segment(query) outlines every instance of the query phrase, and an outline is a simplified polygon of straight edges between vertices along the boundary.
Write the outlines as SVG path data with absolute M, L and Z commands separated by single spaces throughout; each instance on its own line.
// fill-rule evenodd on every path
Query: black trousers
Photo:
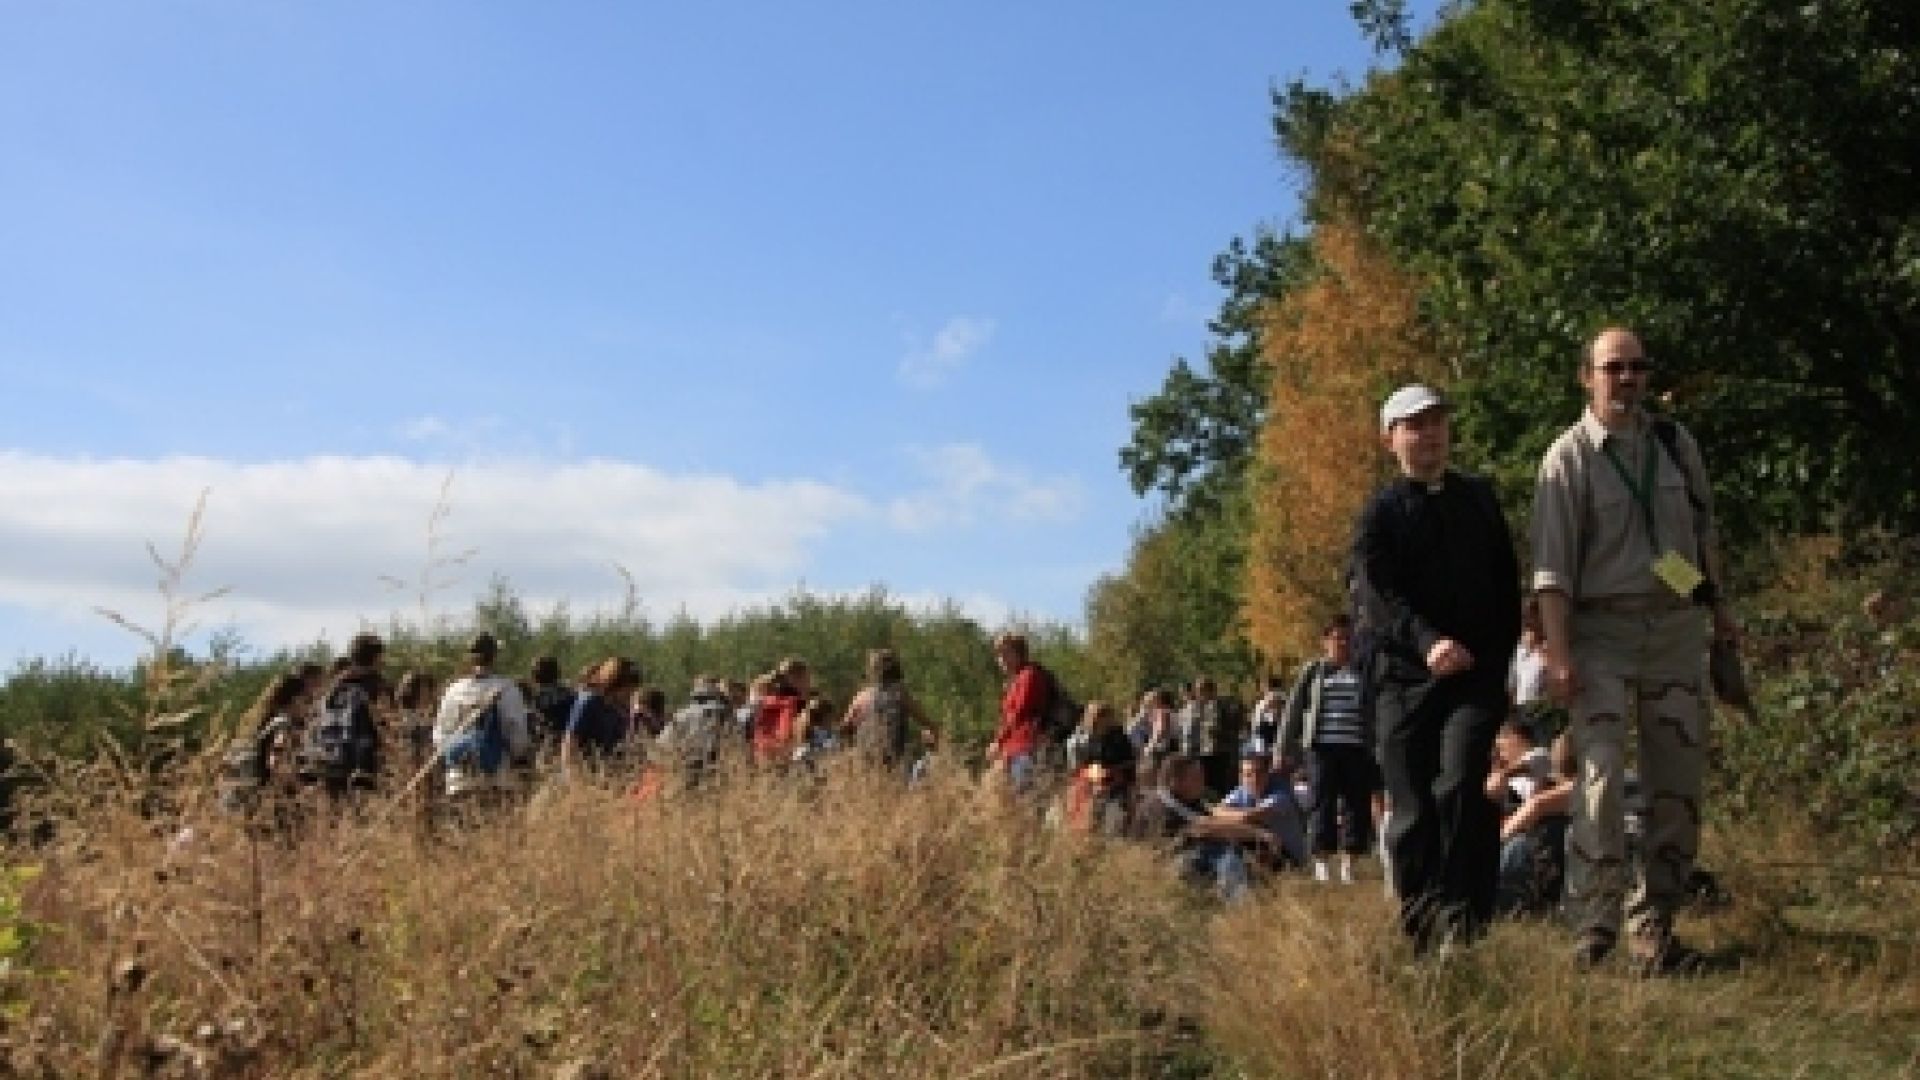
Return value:
M 1337 850 L 1353 855 L 1365 854 L 1370 848 L 1372 837 L 1372 795 L 1379 787 L 1379 770 L 1371 751 L 1361 746 L 1334 745 L 1313 748 L 1309 757 L 1314 804 L 1311 816 L 1311 843 L 1314 856 L 1324 856 Z
M 1484 932 L 1493 915 L 1498 878 L 1499 854 L 1497 807 L 1484 794 L 1493 741 L 1505 707 L 1504 686 L 1468 674 L 1409 687 L 1388 682 L 1380 688 L 1377 704 L 1380 759 L 1391 807 L 1387 838 L 1402 929 L 1423 949 L 1446 936 L 1469 942 Z

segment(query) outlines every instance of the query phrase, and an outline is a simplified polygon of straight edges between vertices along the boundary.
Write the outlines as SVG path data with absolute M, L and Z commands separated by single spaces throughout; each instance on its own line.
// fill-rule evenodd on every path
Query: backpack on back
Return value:
M 540 740 L 556 745 L 564 738 L 577 695 L 571 688 L 557 683 L 535 686 L 530 704 L 537 719 Z
M 342 682 L 329 693 L 319 715 L 309 724 L 300 756 L 299 774 L 303 779 L 324 781 L 332 784 L 351 783 L 371 786 L 378 772 L 378 742 L 371 700 L 365 689 L 355 683 Z
M 678 711 L 664 729 L 661 741 L 663 748 L 668 749 L 684 767 L 693 770 L 709 768 L 718 761 L 723 743 L 731 730 L 735 717 L 730 703 L 725 697 L 696 695 L 689 703 Z
M 911 719 L 906 690 L 902 684 L 890 683 L 874 687 L 869 701 L 868 714 L 856 731 L 855 738 L 857 745 L 880 762 L 890 765 L 899 764 L 906 759 L 911 730 Z
M 274 717 L 262 723 L 254 735 L 234 739 L 224 757 L 218 792 L 220 805 L 231 811 L 242 812 L 251 808 L 259 793 L 269 781 L 269 753 L 272 743 L 290 725 L 284 717 Z
M 506 762 L 507 748 L 499 703 L 502 691 L 496 689 L 472 710 L 464 723 L 445 743 L 442 754 L 447 766 L 469 772 L 491 775 L 499 772 Z
M 1046 742 L 1062 747 L 1078 728 L 1082 718 L 1081 706 L 1062 685 L 1056 675 L 1050 669 L 1040 667 L 1048 688 L 1048 701 L 1041 718 L 1040 733 Z

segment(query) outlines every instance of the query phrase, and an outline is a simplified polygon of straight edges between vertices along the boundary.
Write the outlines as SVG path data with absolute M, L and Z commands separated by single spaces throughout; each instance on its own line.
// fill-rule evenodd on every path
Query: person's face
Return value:
M 1496 754 L 1500 762 L 1506 764 L 1519 761 L 1529 748 L 1517 732 L 1509 729 L 1503 729 L 1496 736 L 1495 744 Z
M 1098 762 L 1087 766 L 1085 775 L 1090 786 L 1097 791 L 1104 791 L 1111 790 L 1115 785 L 1116 775 Z
M 1588 393 L 1593 411 L 1603 418 L 1626 415 L 1641 405 L 1646 395 L 1651 368 L 1638 337 L 1625 331 L 1611 331 L 1598 337 L 1589 349 L 1588 361 L 1582 370 L 1581 381 Z
M 1448 411 L 1443 407 L 1435 406 L 1394 423 L 1384 437 L 1387 450 L 1394 456 L 1404 474 L 1411 476 L 1435 476 L 1446 467 L 1450 451 L 1450 424 Z
M 1268 775 L 1268 771 L 1259 764 L 1251 761 L 1243 761 L 1240 766 L 1239 775 L 1239 780 L 1242 787 L 1249 792 L 1257 794 L 1265 788 Z
M 1323 638 L 1323 646 L 1327 660 L 1336 667 L 1345 667 L 1351 659 L 1352 645 L 1351 631 L 1344 627 L 1336 627 L 1325 634 Z
M 1018 654 L 1008 646 L 1000 646 L 995 649 L 996 662 L 1003 673 L 1010 675 L 1017 671 L 1020 665 Z

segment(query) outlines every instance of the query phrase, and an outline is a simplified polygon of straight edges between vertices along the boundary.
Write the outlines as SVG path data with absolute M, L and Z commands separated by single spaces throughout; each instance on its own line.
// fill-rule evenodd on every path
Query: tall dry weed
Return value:
M 908 793 L 837 772 L 814 784 L 747 776 L 718 790 L 668 793 L 641 805 L 613 788 L 580 783 L 490 821 L 428 837 L 408 810 L 378 800 L 337 816 L 313 804 L 295 842 L 197 808 L 154 817 L 150 807 L 105 798 L 46 849 L 26 906 L 49 930 L 34 960 L 32 1008 L 15 1043 L 16 1060 L 50 1075 L 134 1075 L 155 1066 L 224 1075 L 530 1075 L 580 1061 L 622 1076 L 1098 1076 L 1159 1074 L 1168 1059 L 1175 977 L 1199 910 L 1144 852 L 1040 832 L 1030 817 L 959 777 Z
M 378 798 L 339 814 L 307 802 L 291 836 L 241 823 L 191 795 L 160 803 L 104 788 L 38 852 L 18 908 L 35 933 L 0 1025 L 17 1075 L 412 1076 L 775 1076 L 1661 1077 L 1892 1075 L 1920 1060 L 1920 979 L 1910 878 L 1782 878 L 1770 861 L 1806 839 L 1713 833 L 1711 860 L 1733 896 L 1727 908 L 1688 917 L 1688 935 L 1746 963 L 1741 973 L 1700 980 L 1643 982 L 1618 969 L 1580 975 L 1567 962 L 1567 931 L 1547 923 L 1504 923 L 1479 947 L 1440 961 L 1414 961 L 1394 935 L 1390 904 L 1373 888 L 1276 881 L 1245 906 L 1223 909 L 1175 884 L 1151 849 L 1042 831 L 1030 813 L 950 768 L 914 792 L 834 769 L 818 781 L 739 774 L 711 790 L 669 790 L 637 803 L 621 785 L 573 784 L 479 822 L 428 830 L 409 802 Z

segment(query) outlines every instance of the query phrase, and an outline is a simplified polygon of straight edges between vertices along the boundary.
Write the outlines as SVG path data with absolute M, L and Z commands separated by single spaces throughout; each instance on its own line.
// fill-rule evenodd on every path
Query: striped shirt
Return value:
M 1324 673 L 1321 690 L 1319 719 L 1315 727 L 1314 743 L 1316 747 L 1339 746 L 1367 746 L 1360 710 L 1360 684 L 1356 673 L 1350 668 L 1341 668 Z

